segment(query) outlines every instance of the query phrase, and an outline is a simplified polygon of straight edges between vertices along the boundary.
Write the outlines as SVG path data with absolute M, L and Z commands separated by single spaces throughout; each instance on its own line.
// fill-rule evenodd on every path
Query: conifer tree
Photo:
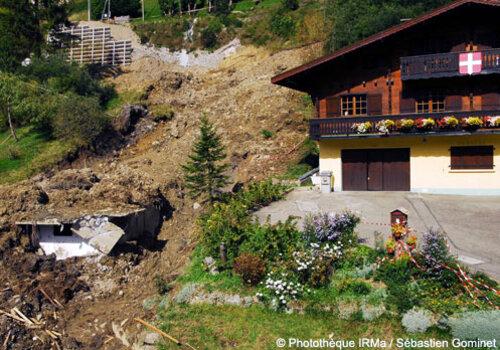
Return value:
M 193 198 L 202 195 L 207 195 L 212 202 L 215 198 L 218 190 L 227 184 L 227 176 L 223 174 L 229 165 L 222 162 L 226 157 L 225 150 L 220 137 L 217 133 L 216 129 L 206 116 L 202 116 L 200 120 L 200 134 L 193 147 L 192 152 L 186 165 L 182 166 L 185 174 L 185 182 L 190 194 Z

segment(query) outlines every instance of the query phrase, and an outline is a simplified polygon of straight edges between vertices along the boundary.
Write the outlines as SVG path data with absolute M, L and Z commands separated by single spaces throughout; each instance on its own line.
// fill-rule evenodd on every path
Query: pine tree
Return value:
M 224 147 L 214 125 L 210 122 L 206 116 L 201 116 L 200 134 L 192 149 L 192 153 L 189 157 L 189 161 L 183 167 L 185 175 L 185 182 L 190 194 L 193 198 L 202 195 L 207 195 L 211 201 L 215 199 L 217 191 L 227 184 L 227 176 L 223 174 L 229 165 L 222 162 L 226 157 Z

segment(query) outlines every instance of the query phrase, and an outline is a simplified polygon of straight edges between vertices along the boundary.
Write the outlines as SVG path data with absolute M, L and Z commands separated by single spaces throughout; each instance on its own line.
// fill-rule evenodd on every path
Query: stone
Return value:
M 193 205 L 193 209 L 196 210 L 200 209 L 201 205 L 199 203 L 195 202 Z
M 154 345 L 158 343 L 162 340 L 162 338 L 159 334 L 152 332 L 148 333 L 147 333 L 144 339 L 144 344 L 150 345 Z
M 130 134 L 134 129 L 135 124 L 142 118 L 147 115 L 148 111 L 144 106 L 140 105 L 126 105 L 123 109 L 119 117 L 115 119 L 114 124 L 115 129 L 119 132 L 124 135 Z

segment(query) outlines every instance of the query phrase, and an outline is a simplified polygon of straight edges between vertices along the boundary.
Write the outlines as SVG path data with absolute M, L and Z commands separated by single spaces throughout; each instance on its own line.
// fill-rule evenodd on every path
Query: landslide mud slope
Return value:
M 269 82 L 273 75 L 301 63 L 308 52 L 306 48 L 271 54 L 262 49 L 241 48 L 214 70 L 184 68 L 145 57 L 124 68 L 123 73 L 110 79 L 120 93 L 139 92 L 144 96 L 143 103 L 149 106 L 169 106 L 174 112 L 173 120 L 156 123 L 152 121 L 128 147 L 105 156 L 77 161 L 62 173 L 47 174 L 19 184 L 0 187 L 0 216 L 3 225 L 2 242 L 3 252 L 0 279 L 0 309 L 9 311 L 12 307 L 22 307 L 36 317 L 39 312 L 48 326 L 64 335 L 57 343 L 64 348 L 87 349 L 122 349 L 137 344 L 143 330 L 131 321 L 135 317 L 154 318 L 155 310 L 148 307 L 155 295 L 154 278 L 158 275 L 170 282 L 182 272 L 197 241 L 196 218 L 201 209 L 195 210 L 183 187 L 181 166 L 186 160 L 193 141 L 197 134 L 200 114 L 205 114 L 215 123 L 227 149 L 228 160 L 231 164 L 229 189 L 238 182 L 245 183 L 278 174 L 300 156 L 300 145 L 307 135 L 306 111 L 301 95 L 284 88 L 274 86 Z M 146 204 L 159 192 L 169 202 L 170 209 L 156 242 L 126 247 L 116 256 L 100 259 L 82 259 L 55 265 L 22 250 L 22 241 L 9 229 L 14 221 L 43 217 L 47 213 L 71 216 L 89 213 L 96 209 L 131 208 Z M 24 349 L 31 340 L 33 348 L 50 348 L 50 338 L 44 347 L 32 338 L 39 331 L 28 330 L 1 316 L 0 328 L 11 334 L 8 349 Z M 63 305 L 56 306 L 46 299 L 33 306 L 33 300 L 22 296 L 35 294 L 40 300 L 39 287 Z M 65 277 L 69 298 L 56 285 L 61 274 Z M 274 136 L 265 140 L 261 133 L 263 129 L 272 131 Z M 14 261 L 26 261 L 17 268 L 13 268 Z M 104 179 L 92 184 L 94 176 Z M 48 193 L 49 201 L 43 198 L 43 191 Z

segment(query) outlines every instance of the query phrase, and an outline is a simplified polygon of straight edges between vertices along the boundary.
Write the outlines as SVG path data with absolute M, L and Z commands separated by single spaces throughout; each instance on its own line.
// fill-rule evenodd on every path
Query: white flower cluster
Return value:
M 271 305 L 275 308 L 280 309 L 287 309 L 288 303 L 291 300 L 296 300 L 303 294 L 304 290 L 304 286 L 298 282 L 289 281 L 286 279 L 287 275 L 283 273 L 277 277 L 270 273 L 264 283 L 267 291 L 269 292 Z M 262 293 L 257 293 L 256 296 L 260 299 L 264 299 L 265 295 Z
M 304 251 L 296 251 L 292 253 L 292 255 L 297 266 L 297 272 L 306 271 L 310 269 L 313 270 L 317 269 L 316 263 L 325 259 L 337 259 L 341 257 L 343 253 L 342 250 L 342 242 L 337 242 L 335 243 L 327 243 L 323 245 L 316 243 L 311 243 L 309 249 Z

